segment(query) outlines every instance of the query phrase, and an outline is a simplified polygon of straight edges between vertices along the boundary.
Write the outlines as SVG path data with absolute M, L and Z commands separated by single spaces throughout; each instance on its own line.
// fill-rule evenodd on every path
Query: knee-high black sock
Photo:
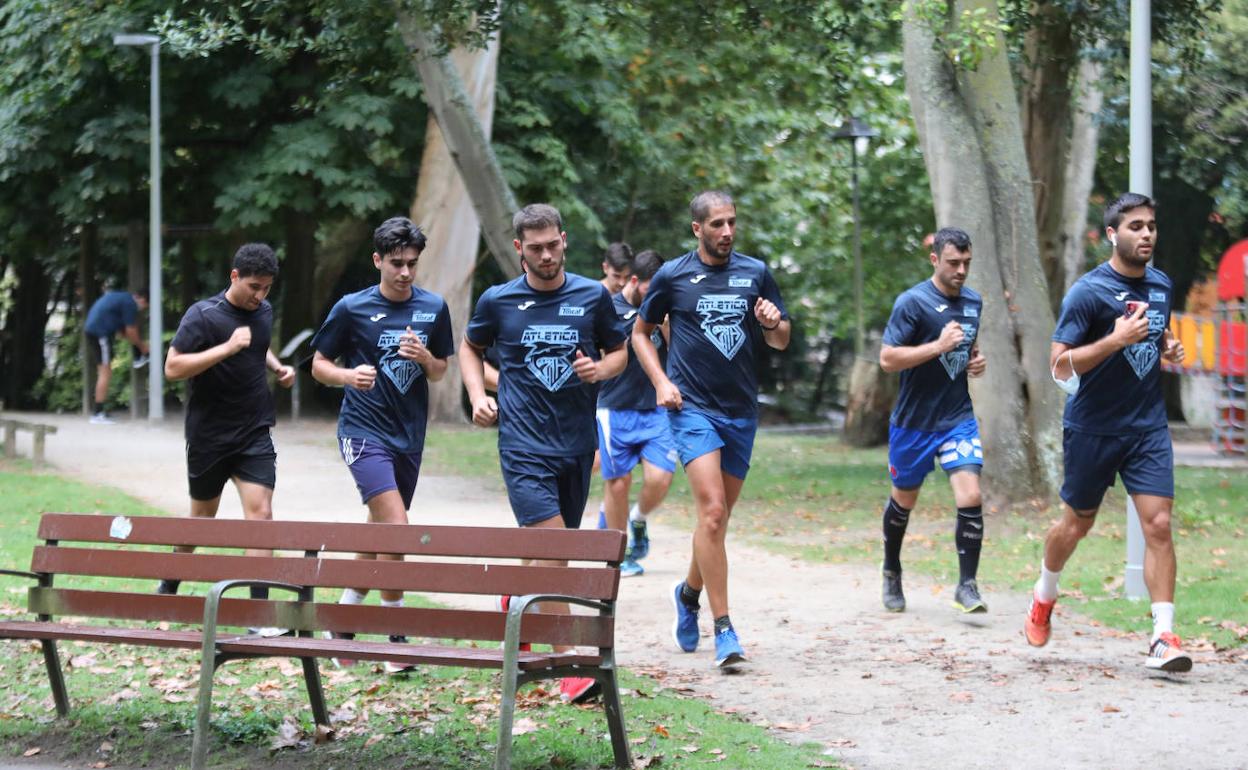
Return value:
M 910 510 L 901 507 L 890 497 L 883 513 L 884 569 L 896 572 L 901 571 L 900 554 L 907 526 Z
M 984 532 L 982 512 L 982 506 L 958 507 L 957 512 L 957 521 L 955 531 L 955 540 L 959 560 L 960 582 L 976 578 Z

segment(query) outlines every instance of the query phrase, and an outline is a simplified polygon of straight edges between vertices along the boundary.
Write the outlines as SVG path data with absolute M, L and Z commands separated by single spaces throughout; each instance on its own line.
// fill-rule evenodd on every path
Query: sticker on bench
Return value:
M 132 531 L 132 524 L 129 519 L 123 516 L 118 516 L 113 518 L 110 526 L 109 533 L 110 537 L 117 539 L 124 540 L 128 538 Z

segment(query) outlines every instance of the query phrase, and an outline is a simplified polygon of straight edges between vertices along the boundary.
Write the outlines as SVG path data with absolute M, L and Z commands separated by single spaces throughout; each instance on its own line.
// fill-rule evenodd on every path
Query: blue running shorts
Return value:
M 500 452 L 500 464 L 510 504 L 517 522 L 521 526 L 530 526 L 560 515 L 567 529 L 579 529 L 588 495 L 594 455 L 554 456 L 509 450 Z
M 366 504 L 372 497 L 390 490 L 396 490 L 400 493 L 405 510 L 410 508 L 421 467 L 422 453 L 407 454 L 394 452 L 383 446 L 374 439 L 339 437 L 340 452 L 354 479 L 362 501 Z
M 721 452 L 721 471 L 744 481 L 748 472 L 757 425 L 757 420 L 753 418 L 731 418 L 686 407 L 680 410 L 671 410 L 669 416 L 673 435 L 682 464 L 686 465 L 701 456 L 717 450 Z
M 905 490 L 918 488 L 937 463 L 948 473 L 961 469 L 978 473 L 983 464 L 983 453 L 976 420 L 972 417 L 945 431 L 922 431 L 898 427 L 890 424 L 888 459 L 890 476 L 894 487 Z
M 642 459 L 669 473 L 674 472 L 678 458 L 666 409 L 640 410 L 623 410 L 597 409 L 596 414 L 599 452 L 601 460 L 601 475 L 604 480 L 619 478 L 628 475 Z
M 1064 464 L 1064 481 L 1060 493 L 1061 499 L 1076 510 L 1091 510 L 1100 507 L 1105 491 L 1115 483 L 1115 476 L 1119 474 L 1128 493 L 1152 495 L 1169 498 L 1174 498 L 1173 448 L 1168 427 L 1160 427 L 1150 431 L 1109 436 L 1089 434 L 1067 429 L 1063 430 Z

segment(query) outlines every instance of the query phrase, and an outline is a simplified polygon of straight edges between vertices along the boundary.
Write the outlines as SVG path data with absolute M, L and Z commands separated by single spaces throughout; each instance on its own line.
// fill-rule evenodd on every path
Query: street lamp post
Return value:
M 860 358 L 864 355 L 865 341 L 863 290 L 863 270 L 861 252 L 860 218 L 858 186 L 858 155 L 860 151 L 864 152 L 871 138 L 878 136 L 878 132 L 868 127 L 864 121 L 857 117 L 850 117 L 832 137 L 851 141 L 851 184 L 853 227 L 853 253 L 854 271 L 853 278 L 855 321 L 855 355 Z
M 159 65 L 160 37 L 148 34 L 116 34 L 113 39 L 115 46 L 150 46 L 150 160 L 149 311 L 149 421 L 156 422 L 163 420 L 163 376 L 162 257 L 161 169 L 160 158 L 160 88 Z

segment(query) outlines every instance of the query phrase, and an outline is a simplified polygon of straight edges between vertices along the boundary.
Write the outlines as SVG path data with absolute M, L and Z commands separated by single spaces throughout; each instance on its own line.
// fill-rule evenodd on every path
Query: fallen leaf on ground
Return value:
M 41 748 L 37 747 L 33 747 L 25 751 L 23 755 L 25 757 L 29 757 L 37 755 L 41 752 Z
M 974 698 L 973 693 L 967 691 L 953 693 L 949 698 L 951 702 L 968 703 L 973 702 Z
M 1115 706 L 1106 704 L 1102 709 L 1102 713 L 1120 713 L 1121 709 Z
M 543 727 L 530 718 L 524 717 L 513 722 L 512 731 L 513 736 L 523 735 L 535 732 Z
M 846 738 L 839 738 L 831 741 L 826 744 L 826 747 L 830 749 L 849 748 L 856 748 L 857 744 L 854 740 Z

